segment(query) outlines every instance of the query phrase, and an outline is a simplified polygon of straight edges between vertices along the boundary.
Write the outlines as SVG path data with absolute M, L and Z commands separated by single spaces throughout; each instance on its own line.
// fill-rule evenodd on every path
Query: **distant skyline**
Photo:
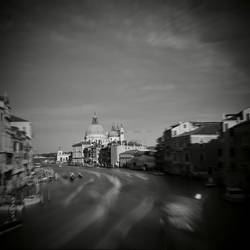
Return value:
M 80 1 L 54 0 L 29 0 L 27 1 L 5 1 L 0 3 L 0 65 L 1 69 L 0 80 L 0 93 L 8 92 L 13 114 L 31 121 L 34 134 L 33 145 L 37 152 L 56 152 L 61 145 L 65 151 L 71 150 L 71 144 L 81 141 L 95 111 L 106 132 L 110 129 L 113 123 L 124 124 L 128 139 L 135 139 L 152 146 L 165 128 L 176 122 L 190 120 L 220 121 L 223 113 L 237 112 L 250 106 L 250 1 L 181 0 L 141 1 L 135 0 L 109 1 L 84 0 Z

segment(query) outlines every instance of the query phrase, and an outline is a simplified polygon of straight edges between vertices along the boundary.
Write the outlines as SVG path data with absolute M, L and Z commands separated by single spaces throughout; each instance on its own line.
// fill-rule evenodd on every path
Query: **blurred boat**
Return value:
M 227 186 L 226 191 L 224 195 L 224 199 L 231 202 L 243 202 L 245 201 L 247 197 L 243 190 L 241 188 L 235 187 L 228 187 Z
M 70 179 L 72 182 L 75 178 L 75 176 L 73 172 L 72 171 L 70 175 Z

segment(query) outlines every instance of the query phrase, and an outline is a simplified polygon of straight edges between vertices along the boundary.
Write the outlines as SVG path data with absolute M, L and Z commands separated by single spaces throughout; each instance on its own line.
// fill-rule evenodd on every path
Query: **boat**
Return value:
M 72 182 L 75 178 L 75 176 L 73 172 L 70 174 L 70 179 Z
M 226 191 L 224 195 L 224 199 L 231 202 L 244 202 L 246 199 L 247 198 L 246 195 L 242 189 L 237 187 L 228 187 L 227 186 Z

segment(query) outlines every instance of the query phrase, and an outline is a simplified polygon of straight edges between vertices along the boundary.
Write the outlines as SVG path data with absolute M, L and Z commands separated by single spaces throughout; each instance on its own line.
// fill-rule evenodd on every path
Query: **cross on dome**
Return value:
M 92 120 L 92 124 L 98 124 L 98 119 L 96 115 L 96 112 L 95 112 L 93 117 Z

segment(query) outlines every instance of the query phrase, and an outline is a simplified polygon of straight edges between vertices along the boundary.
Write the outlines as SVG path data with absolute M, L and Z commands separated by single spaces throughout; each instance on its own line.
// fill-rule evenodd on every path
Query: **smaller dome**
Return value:
M 113 130 L 109 132 L 109 137 L 119 137 L 119 135 L 117 131 L 113 131 Z
M 111 129 L 108 135 L 110 137 L 119 137 L 119 130 L 118 126 L 117 128 L 113 125 L 111 128 Z

